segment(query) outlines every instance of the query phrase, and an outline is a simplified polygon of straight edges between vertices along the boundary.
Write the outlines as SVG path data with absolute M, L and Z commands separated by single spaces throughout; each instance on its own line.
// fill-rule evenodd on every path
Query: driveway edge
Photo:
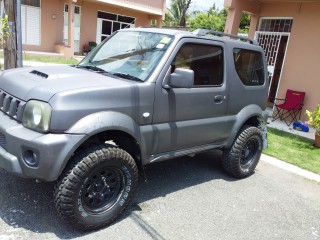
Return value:
M 262 153 L 260 160 L 261 160 L 270 164 L 276 166 L 289 172 L 294 173 L 310 180 L 316 181 L 316 182 L 320 183 L 320 175 L 317 174 L 303 169 L 293 165 L 267 155 L 263 154 Z

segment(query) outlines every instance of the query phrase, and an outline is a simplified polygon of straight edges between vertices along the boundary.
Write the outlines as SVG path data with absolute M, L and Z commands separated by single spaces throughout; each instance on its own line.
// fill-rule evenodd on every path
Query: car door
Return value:
M 179 42 L 169 59 L 162 73 L 156 83 L 153 121 L 154 137 L 152 154 L 158 154 L 175 150 L 210 144 L 220 145 L 228 136 L 233 122 L 226 116 L 228 99 L 226 79 L 224 43 L 218 41 L 202 40 L 191 38 L 183 38 Z M 194 85 L 190 88 L 164 88 L 163 83 L 164 79 L 168 78 L 178 68 L 191 69 L 194 73 Z

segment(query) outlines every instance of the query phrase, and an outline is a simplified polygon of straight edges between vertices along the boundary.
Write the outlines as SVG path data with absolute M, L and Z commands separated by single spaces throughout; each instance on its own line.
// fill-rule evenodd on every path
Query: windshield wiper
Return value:
M 98 67 L 90 65 L 71 65 L 74 67 L 78 68 L 87 69 L 93 71 L 97 73 L 108 73 L 108 72 Z
M 125 73 L 122 73 L 118 72 L 116 73 L 112 73 L 112 75 L 127 79 L 136 81 L 140 82 L 144 82 L 143 80 L 139 78 L 129 74 Z

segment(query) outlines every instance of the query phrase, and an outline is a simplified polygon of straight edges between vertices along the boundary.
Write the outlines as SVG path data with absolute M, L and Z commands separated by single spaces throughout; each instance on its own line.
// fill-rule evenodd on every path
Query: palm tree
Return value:
M 191 0 L 178 0 L 178 3 L 181 15 L 180 17 L 180 21 L 179 25 L 185 27 L 186 25 L 186 17 L 187 11 L 190 6 Z
M 184 28 L 186 25 L 186 23 L 187 11 L 190 6 L 191 0 L 172 0 L 170 8 L 167 8 L 166 11 L 165 21 L 165 25 L 183 26 Z

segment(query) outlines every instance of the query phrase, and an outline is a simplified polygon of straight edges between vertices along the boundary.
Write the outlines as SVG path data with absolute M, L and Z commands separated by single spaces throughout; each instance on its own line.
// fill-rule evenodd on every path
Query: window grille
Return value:
M 270 32 L 291 32 L 292 25 L 293 21 L 293 19 L 266 19 L 262 18 L 260 24 L 259 31 Z

